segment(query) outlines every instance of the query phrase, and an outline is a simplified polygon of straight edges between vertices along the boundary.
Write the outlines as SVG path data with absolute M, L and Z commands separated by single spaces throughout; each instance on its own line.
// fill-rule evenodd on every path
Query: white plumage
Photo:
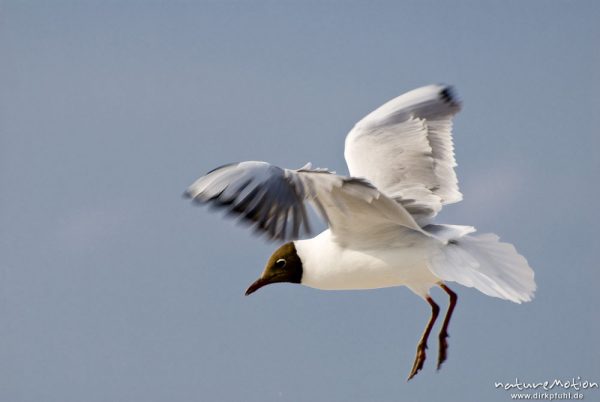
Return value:
M 444 204 L 461 201 L 462 196 L 458 189 L 458 182 L 454 171 L 455 163 L 451 133 L 452 124 L 451 117 L 460 110 L 460 104 L 454 97 L 449 87 L 435 85 L 431 85 L 411 91 L 388 102 L 368 115 L 357 123 L 346 138 L 345 155 L 351 176 L 367 178 L 379 189 L 403 204 L 407 210 L 417 216 L 430 218 L 436 215 Z
M 500 242 L 498 236 L 494 234 L 471 235 L 476 230 L 470 227 L 447 225 L 434 225 L 441 230 L 437 234 L 443 239 L 457 239 L 443 247 L 435 247 L 429 256 L 429 267 L 434 274 L 442 280 L 456 282 L 468 287 L 474 287 L 486 295 L 505 299 L 518 303 L 530 301 L 536 288 L 533 270 L 529 267 L 525 258 L 516 251 L 515 247 L 511 244 Z
M 256 230 L 276 240 L 294 239 L 291 253 L 301 261 L 301 283 L 310 287 L 332 290 L 376 288 L 405 285 L 432 305 L 432 317 L 419 344 L 417 356 L 409 379 L 421 369 L 425 356 L 426 341 L 439 309 L 429 295 L 431 286 L 441 286 L 450 296 L 451 303 L 440 334 L 440 351 L 438 366 L 446 359 L 446 329 L 457 297 L 443 282 L 454 282 L 477 289 L 485 294 L 519 303 L 531 300 L 536 287 L 532 269 L 512 245 L 502 242 L 493 234 L 476 235 L 474 227 L 432 224 L 432 220 L 445 204 L 457 202 L 462 199 L 454 169 L 456 165 L 451 134 L 452 118 L 462 107 L 449 86 L 430 85 L 412 91 L 391 100 L 359 121 L 346 137 L 345 154 L 350 176 L 340 176 L 323 169 L 312 169 L 310 164 L 298 170 L 283 169 L 264 162 L 244 162 L 223 166 L 200 178 L 188 188 L 187 195 L 197 201 L 223 207 L 254 225 Z M 311 232 L 305 208 L 306 203 L 310 203 L 329 225 L 328 229 L 314 238 L 299 240 L 302 231 Z M 286 264 L 285 258 L 274 258 L 283 268 Z M 248 290 L 252 292 L 264 283 L 260 283 Z

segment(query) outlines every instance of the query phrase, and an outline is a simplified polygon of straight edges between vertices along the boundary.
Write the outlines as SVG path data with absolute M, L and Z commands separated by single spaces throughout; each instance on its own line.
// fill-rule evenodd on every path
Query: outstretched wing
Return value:
M 225 208 L 232 214 L 237 215 L 251 223 L 259 232 L 263 232 L 272 239 L 297 239 L 302 231 L 311 232 L 305 206 L 306 202 L 311 203 L 329 225 L 333 234 L 343 241 L 392 230 L 402 226 L 424 233 L 409 213 L 399 204 L 383 194 L 365 180 L 339 176 L 324 169 L 312 169 L 309 165 L 297 170 L 282 169 L 264 162 L 249 161 L 228 165 L 215 169 L 192 184 L 184 194 L 198 202 Z
M 366 178 L 385 194 L 401 203 L 417 219 L 434 217 L 441 209 L 442 205 L 457 202 L 462 199 L 454 169 L 456 165 L 451 135 L 452 118 L 460 109 L 460 103 L 453 94 L 451 87 L 442 85 L 429 85 L 406 93 L 388 102 L 371 113 L 358 122 L 346 137 L 345 156 L 351 176 Z

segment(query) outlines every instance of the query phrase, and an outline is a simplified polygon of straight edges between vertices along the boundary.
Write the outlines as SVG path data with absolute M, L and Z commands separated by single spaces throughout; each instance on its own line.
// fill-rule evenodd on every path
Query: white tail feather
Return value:
M 456 282 L 468 287 L 473 287 L 485 294 L 494 297 L 498 297 L 518 303 L 530 301 L 536 288 L 533 271 L 524 257 L 518 253 L 513 245 L 499 241 L 499 237 L 494 234 L 471 235 L 472 228 L 448 225 L 430 225 L 425 229 L 435 234 L 437 237 L 448 241 L 446 245 L 438 246 L 430 259 L 430 270 L 443 280 Z

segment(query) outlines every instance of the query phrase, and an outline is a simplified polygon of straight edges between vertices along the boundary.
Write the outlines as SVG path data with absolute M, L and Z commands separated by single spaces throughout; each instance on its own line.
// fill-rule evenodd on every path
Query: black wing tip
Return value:
M 457 95 L 456 91 L 453 86 L 444 84 L 440 84 L 441 88 L 439 92 L 440 99 L 449 104 L 453 106 L 460 106 L 461 102 Z
M 199 203 L 204 203 L 205 201 L 204 200 L 200 200 L 198 199 L 198 195 L 194 196 L 189 188 L 182 193 L 181 197 L 185 199 L 190 199 Z M 231 162 L 233 163 L 229 163 L 221 165 L 209 171 L 201 177 L 198 180 L 202 179 L 208 175 L 221 169 L 231 166 L 239 164 L 239 162 Z
M 283 241 L 300 238 L 300 233 L 311 234 L 310 227 L 305 227 L 304 232 L 300 228 L 298 234 L 290 234 L 285 231 L 275 231 L 269 230 L 268 222 L 262 219 L 256 215 L 258 211 L 240 208 L 235 199 L 222 199 L 219 194 L 209 198 L 196 197 L 191 200 L 196 205 L 206 205 L 211 209 L 215 211 L 224 211 L 224 217 L 232 220 L 238 225 L 251 229 L 254 235 L 265 240 L 270 243 Z M 303 220 L 305 226 L 308 224 Z

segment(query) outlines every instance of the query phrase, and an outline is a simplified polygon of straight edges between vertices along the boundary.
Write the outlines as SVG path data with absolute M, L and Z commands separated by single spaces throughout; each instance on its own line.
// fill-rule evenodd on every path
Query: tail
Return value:
M 471 235 L 476 230 L 472 227 L 448 225 L 428 225 L 424 229 L 442 240 L 446 240 L 447 244 L 441 246 L 437 244 L 429 263 L 431 271 L 444 281 L 453 281 L 468 287 L 473 287 L 487 295 L 512 301 L 518 303 L 530 301 L 536 288 L 533 271 L 524 257 L 518 253 L 513 245 L 500 242 L 498 236 L 494 234 Z

